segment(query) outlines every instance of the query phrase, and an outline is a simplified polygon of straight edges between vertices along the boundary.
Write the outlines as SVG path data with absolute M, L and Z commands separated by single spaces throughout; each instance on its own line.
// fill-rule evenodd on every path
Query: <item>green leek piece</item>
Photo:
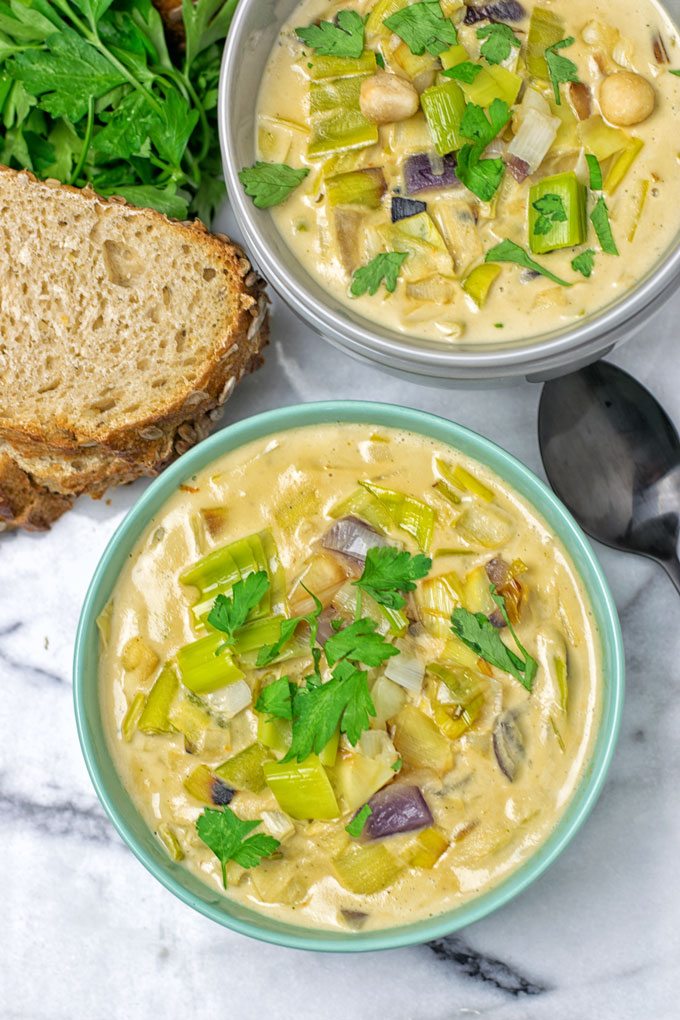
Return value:
M 403 272 L 406 277 L 412 280 L 421 280 L 437 273 L 445 277 L 454 277 L 454 267 L 452 257 L 440 232 L 432 219 L 427 212 L 421 212 L 379 229 L 388 250 L 392 251 L 407 252 L 409 256 L 404 262 Z
M 470 669 L 476 669 L 478 665 L 478 656 L 455 635 L 451 632 L 447 637 L 446 643 L 443 653 L 443 659 L 448 662 Z
M 627 236 L 628 243 L 633 243 L 648 195 L 650 186 L 649 178 L 640 182 L 640 187 L 635 210 L 634 218 Z
M 359 487 L 354 493 L 331 508 L 329 515 L 336 519 L 348 516 L 357 516 L 383 534 L 388 533 L 394 526 L 392 518 L 380 502 L 363 487 Z
M 441 156 L 448 154 L 460 148 L 464 140 L 460 132 L 460 126 L 465 107 L 465 97 L 457 82 L 448 81 L 442 84 L 432 86 L 424 91 L 421 96 L 421 105 L 426 117 L 432 136 L 436 152 Z
M 281 563 L 276 543 L 270 530 L 266 529 L 259 533 L 267 563 L 267 570 L 270 580 L 271 607 L 273 612 L 286 614 L 287 607 L 286 603 L 287 591 L 285 572 Z
M 462 589 L 462 604 L 469 612 L 489 614 L 493 613 L 496 606 L 490 593 L 490 586 L 485 567 L 481 565 L 472 569 L 466 576 Z
M 239 656 L 245 656 L 249 653 L 258 650 L 267 644 L 274 644 L 280 636 L 281 625 L 285 618 L 282 614 L 251 621 L 236 631 L 233 649 L 234 653 Z
M 326 194 L 330 207 L 341 205 L 361 205 L 375 210 L 380 207 L 382 197 L 386 189 L 385 179 L 382 170 L 378 168 L 371 168 L 340 174 L 326 179 L 325 184 Z
M 244 674 L 234 661 L 228 648 L 217 651 L 224 642 L 224 635 L 220 632 L 214 632 L 179 649 L 177 653 L 177 663 L 182 683 L 190 690 L 199 695 L 212 692 L 243 678 Z
M 462 283 L 463 290 L 472 298 L 477 307 L 482 308 L 487 300 L 490 289 L 492 285 L 501 271 L 501 267 L 492 263 L 487 263 L 476 266 Z
M 398 65 L 411 80 L 415 79 L 420 75 L 431 72 L 433 77 L 435 71 L 439 68 L 439 63 L 438 58 L 426 51 L 420 55 L 414 54 L 406 43 L 402 42 L 391 55 L 391 60 Z
M 269 531 L 265 531 L 243 538 L 210 553 L 180 575 L 181 583 L 199 588 L 201 597 L 192 610 L 196 624 L 202 626 L 213 605 L 217 594 L 228 594 L 236 582 L 257 571 L 264 571 L 269 575 L 271 585 L 255 611 L 251 614 L 253 618 L 267 615 L 274 609 L 280 611 L 285 608 L 285 586 L 275 543 Z
M 436 636 L 443 638 L 447 637 L 451 627 L 450 620 L 454 609 L 463 604 L 462 595 L 462 587 L 460 579 L 455 572 L 451 571 L 446 574 L 425 578 L 416 589 L 416 597 L 420 616 L 425 627 Z
M 437 458 L 435 462 L 437 470 L 444 480 L 455 487 L 465 490 L 487 502 L 493 502 L 495 493 L 474 475 L 461 465 L 451 466 L 441 458 Z
M 312 55 L 304 58 L 300 63 L 306 74 L 313 80 L 350 77 L 360 74 L 374 74 L 377 70 L 376 57 L 374 51 L 366 49 L 359 58 Z
M 218 587 L 226 589 L 231 587 L 237 581 L 241 579 L 240 572 L 231 553 L 232 545 L 227 545 L 211 552 L 181 574 L 179 579 L 183 584 L 196 587 L 203 593 L 208 592 Z
M 472 82 L 457 82 L 464 94 L 467 101 L 483 107 L 489 107 L 494 99 L 504 100 L 510 106 L 515 103 L 523 82 L 521 76 L 499 65 L 495 65 L 487 67 L 482 67 Z
M 172 861 L 178 862 L 182 861 L 185 856 L 184 852 L 174 831 L 167 823 L 160 823 L 156 831 L 159 839 L 165 848 Z
M 414 767 L 431 768 L 440 773 L 447 771 L 451 763 L 451 755 L 449 743 L 431 718 L 412 705 L 406 704 L 394 721 L 393 743 L 405 763 Z
M 566 645 L 563 655 L 555 654 L 554 659 L 555 674 L 560 700 L 560 706 L 563 712 L 567 713 L 568 705 L 568 673 L 566 657 Z
M 643 140 L 637 137 L 632 137 L 626 147 L 613 162 L 605 178 L 604 185 L 604 192 L 610 195 L 614 193 L 624 179 L 644 145 Z
M 265 787 L 265 774 L 264 770 L 271 759 L 270 751 L 260 743 L 256 742 L 226 761 L 215 769 L 216 775 L 225 781 L 236 790 L 247 790 L 253 793 L 258 793 Z
M 409 625 L 409 619 L 402 610 L 393 609 L 376 602 L 371 596 L 364 592 L 362 596 L 362 614 L 371 618 L 375 622 L 380 633 L 388 633 L 396 637 L 403 636 Z M 341 612 L 348 616 L 355 617 L 357 598 L 357 587 L 348 582 L 340 588 L 333 597 L 332 604 Z
M 442 855 L 448 848 L 449 844 L 442 834 L 435 828 L 430 827 L 415 834 L 414 841 L 406 850 L 405 857 L 409 866 L 429 870 L 433 868 Z
M 370 11 L 365 24 L 365 31 L 367 38 L 376 35 L 382 38 L 389 38 L 392 34 L 388 29 L 384 27 L 384 21 L 389 17 L 406 6 L 409 0 L 378 0 Z
M 233 788 L 222 780 L 204 763 L 194 768 L 183 780 L 183 786 L 190 795 L 202 803 L 210 805 L 216 805 L 228 804 L 232 798 L 234 792 Z
M 339 759 L 332 773 L 333 786 L 347 811 L 355 811 L 395 776 L 389 762 L 383 760 L 370 758 L 357 752 Z
M 370 122 L 361 113 L 359 100 L 361 85 L 367 75 L 357 75 L 353 77 L 312 82 L 310 86 L 310 116 L 312 131 L 307 153 L 310 158 L 325 156 L 336 152 L 365 147 L 378 143 L 378 126 Z
M 545 59 L 545 50 L 564 38 L 564 24 L 561 18 L 551 11 L 537 6 L 532 12 L 530 22 L 527 44 L 526 60 L 528 71 L 532 76 L 546 80 L 550 79 L 547 63 Z
M 177 699 L 170 712 L 169 719 L 174 729 L 183 734 L 189 746 L 193 749 L 200 749 L 205 739 L 206 732 L 211 727 L 211 719 L 207 712 L 188 698 Z
M 400 865 L 382 843 L 363 845 L 354 842 L 342 853 L 334 859 L 333 864 L 340 882 L 347 890 L 358 895 L 369 895 L 385 889 L 394 883 L 402 870 Z
M 121 732 L 124 740 L 129 743 L 132 739 L 137 728 L 145 707 L 146 696 L 142 691 L 138 691 L 134 696 L 123 718 L 121 725 Z
M 317 756 L 311 755 L 302 762 L 291 762 L 287 763 L 269 762 L 264 765 L 264 776 L 267 784 L 274 794 L 282 810 L 294 819 L 328 819 L 337 818 L 340 813 L 334 792 L 323 765 Z
M 427 666 L 427 673 L 443 683 L 448 691 L 449 698 L 444 701 L 435 696 L 432 700 L 432 704 L 435 721 L 444 735 L 451 740 L 457 739 L 471 727 L 479 716 L 485 704 L 485 691 L 488 681 L 475 671 L 442 663 L 434 663 Z
M 261 713 L 258 717 L 257 738 L 259 743 L 279 754 L 284 755 L 290 747 L 292 734 L 290 721 L 278 718 L 271 718 Z
M 436 521 L 436 511 L 427 504 L 409 495 L 381 487 L 369 482 L 365 481 L 360 484 L 381 502 L 389 514 L 394 524 L 415 539 L 421 551 L 426 552 L 430 546 Z
M 586 151 L 594 155 L 600 163 L 604 162 L 612 156 L 625 150 L 633 139 L 623 131 L 608 124 L 598 115 L 594 115 L 578 123 L 577 130 L 579 141 Z
M 469 60 L 469 55 L 467 50 L 462 44 L 457 44 L 440 54 L 439 56 L 443 69 L 447 70 L 454 66 Z
M 139 719 L 138 728 L 141 732 L 149 734 L 171 733 L 173 728 L 169 718 L 172 703 L 179 689 L 179 682 L 175 670 L 169 666 L 165 666 L 154 683 L 146 699 L 146 703 Z
M 319 759 L 324 767 L 331 768 L 335 765 L 339 746 L 340 732 L 339 727 L 333 736 L 319 753 Z
M 511 518 L 502 510 L 479 504 L 473 504 L 467 506 L 456 523 L 456 527 L 468 541 L 479 544 L 488 549 L 499 549 L 507 543 L 515 532 L 515 525 Z
M 371 690 L 371 695 L 376 712 L 375 721 L 376 726 L 385 726 L 387 722 L 397 715 L 406 702 L 407 695 L 405 689 L 392 681 L 383 674 L 376 679 Z
M 530 248 L 533 253 L 542 254 L 559 249 L 580 245 L 587 239 L 586 188 L 578 179 L 573 170 L 544 178 L 531 187 L 529 195 L 528 223 Z M 556 202 L 555 195 L 561 203 L 559 217 L 554 219 L 544 233 L 540 230 L 541 222 L 546 220 L 541 210 L 541 201 Z

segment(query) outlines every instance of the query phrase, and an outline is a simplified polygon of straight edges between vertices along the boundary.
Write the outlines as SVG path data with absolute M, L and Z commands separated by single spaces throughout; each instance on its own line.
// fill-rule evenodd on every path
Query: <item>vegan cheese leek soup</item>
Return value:
M 287 922 L 348 931 L 397 925 L 449 910 L 489 889 L 523 863 L 552 832 L 579 782 L 591 752 L 600 713 L 599 637 L 585 592 L 561 543 L 527 503 L 487 468 L 432 440 L 409 432 L 351 424 L 327 424 L 283 432 L 228 453 L 181 486 L 141 536 L 100 619 L 102 715 L 116 765 L 137 807 L 172 859 L 181 862 L 218 893 Z
M 410 337 L 483 343 L 526 338 L 569 327 L 617 300 L 644 278 L 672 245 L 680 226 L 678 145 L 674 144 L 680 122 L 680 51 L 676 29 L 659 6 L 647 0 L 501 0 L 474 5 L 458 0 L 304 0 L 285 24 L 265 67 L 257 109 L 257 165 L 241 170 L 241 184 L 259 207 L 270 207 L 278 231 L 304 268 L 328 293 L 368 319 Z

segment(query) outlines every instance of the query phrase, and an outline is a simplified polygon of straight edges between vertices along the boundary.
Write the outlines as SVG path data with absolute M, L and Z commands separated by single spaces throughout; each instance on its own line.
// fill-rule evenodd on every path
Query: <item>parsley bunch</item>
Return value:
M 186 45 L 181 62 L 174 61 L 168 49 L 161 19 L 150 0 L 16 0 L 10 4 L 3 3 L 0 42 L 0 163 L 81 187 L 89 184 L 103 196 L 121 195 L 133 205 L 152 207 L 177 219 L 196 214 L 209 223 L 224 194 L 216 117 L 221 51 L 219 43 L 227 34 L 238 0 L 182 0 Z

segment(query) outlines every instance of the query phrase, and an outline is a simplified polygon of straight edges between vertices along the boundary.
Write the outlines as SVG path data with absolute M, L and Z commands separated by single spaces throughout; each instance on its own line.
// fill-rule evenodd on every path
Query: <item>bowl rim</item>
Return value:
M 243 37 L 250 13 L 261 0 L 240 0 L 225 43 L 218 88 L 218 123 L 225 179 L 236 221 L 263 274 L 289 306 L 333 345 L 386 366 L 427 376 L 464 379 L 520 376 L 532 372 L 557 369 L 578 359 L 587 361 L 604 352 L 621 336 L 627 324 L 632 332 L 637 323 L 674 292 L 680 269 L 680 231 L 665 253 L 636 286 L 580 324 L 552 331 L 535 340 L 509 341 L 504 345 L 479 344 L 479 350 L 436 349 L 433 342 L 421 341 L 396 333 L 386 336 L 374 331 L 374 323 L 362 317 L 354 322 L 341 305 L 335 310 L 316 298 L 307 285 L 308 273 L 293 259 L 297 271 L 292 272 L 265 241 L 258 225 L 259 218 L 268 211 L 257 210 L 247 197 L 238 179 L 239 166 L 236 162 L 236 144 L 230 114 L 238 84 L 235 64 L 243 49 Z M 675 26 L 674 18 L 660 0 L 651 0 Z
M 609 587 L 591 545 L 570 513 L 544 482 L 511 454 L 471 429 L 425 411 L 379 402 L 335 400 L 289 406 L 266 411 L 227 426 L 188 451 L 156 478 L 128 512 L 108 542 L 96 568 L 85 597 L 76 633 L 73 664 L 73 693 L 77 732 L 86 766 L 99 799 L 119 835 L 141 863 L 168 891 L 203 915 L 236 932 L 276 945 L 318 951 L 369 951 L 404 947 L 440 938 L 485 917 L 515 897 L 542 874 L 575 836 L 596 802 L 610 766 L 620 726 L 624 692 L 624 652 L 618 615 Z M 99 684 L 98 672 L 89 669 L 88 645 L 98 637 L 96 618 L 109 599 L 121 569 L 114 563 L 122 547 L 127 558 L 142 532 L 181 483 L 219 457 L 254 440 L 293 429 L 321 424 L 349 423 L 388 427 L 422 434 L 460 450 L 489 467 L 522 496 L 560 538 L 586 590 L 597 621 L 602 646 L 610 660 L 610 674 L 606 674 L 600 717 L 591 754 L 580 780 L 554 830 L 529 858 L 497 885 L 452 910 L 415 923 L 373 931 L 346 933 L 281 924 L 281 931 L 260 926 L 257 911 L 248 910 L 256 920 L 250 921 L 225 913 L 223 896 L 209 903 L 210 887 L 206 884 L 203 900 L 173 876 L 169 857 L 163 864 L 138 843 L 107 787 L 107 782 L 97 761 L 100 742 L 104 743 L 107 758 L 113 765 L 99 715 L 100 734 L 90 724 L 86 704 L 86 689 L 89 683 Z

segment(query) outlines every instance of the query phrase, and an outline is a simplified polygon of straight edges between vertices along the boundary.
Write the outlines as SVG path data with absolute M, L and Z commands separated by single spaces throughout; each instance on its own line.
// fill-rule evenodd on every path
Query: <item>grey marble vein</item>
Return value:
M 514 997 L 531 996 L 540 995 L 548 990 L 546 986 L 528 977 L 509 964 L 494 957 L 476 951 L 459 936 L 453 935 L 429 942 L 427 946 L 438 959 L 454 964 L 456 968 L 473 980 L 484 982 Z
M 29 798 L 21 794 L 10 791 L 5 786 L 4 777 L 0 776 L 0 828 L 17 824 L 32 829 L 36 834 L 102 844 L 119 843 L 118 838 L 111 824 L 105 815 L 98 802 L 94 801 L 89 805 L 84 807 L 70 800 L 58 799 L 59 795 L 57 790 L 54 799 L 47 802 Z

